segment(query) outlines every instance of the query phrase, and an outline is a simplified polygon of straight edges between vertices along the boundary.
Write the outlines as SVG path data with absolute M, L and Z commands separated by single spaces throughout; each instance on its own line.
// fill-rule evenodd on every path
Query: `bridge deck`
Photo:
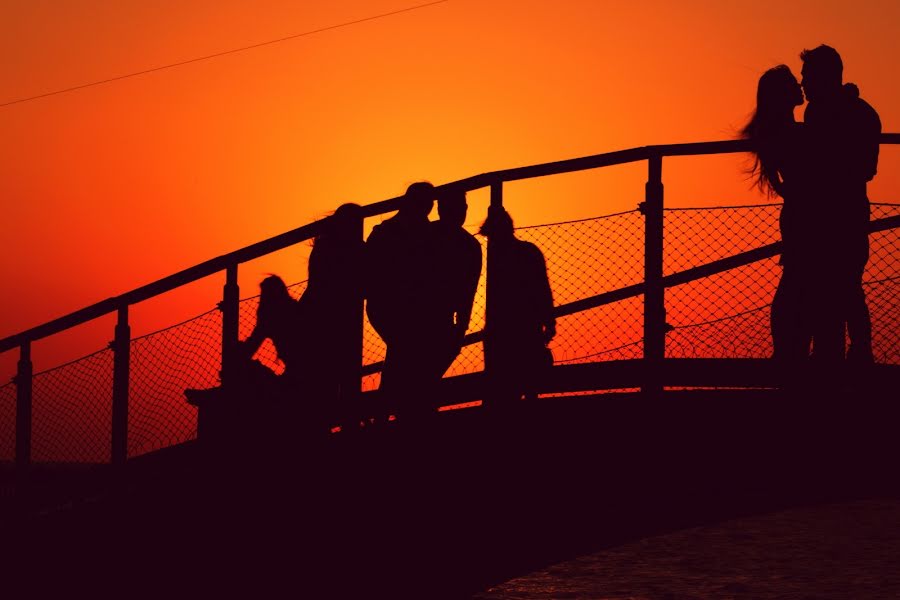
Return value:
M 196 444 L 134 462 L 102 496 L 25 521 L 6 530 L 7 548 L 18 549 L 5 565 L 91 578 L 101 585 L 114 572 L 163 591 L 179 577 L 178 590 L 295 589 L 301 595 L 324 591 L 340 596 L 466 597 L 479 589 L 551 563 L 654 532 L 797 503 L 898 491 L 892 474 L 900 448 L 894 431 L 899 411 L 896 400 L 870 390 L 864 394 L 843 391 L 815 396 L 765 390 L 672 391 L 658 396 L 616 394 L 525 402 L 511 413 L 478 408 L 443 413 L 428 427 L 402 427 L 400 421 L 353 436 L 336 435 L 321 444 L 272 443 L 266 449 L 210 455 Z

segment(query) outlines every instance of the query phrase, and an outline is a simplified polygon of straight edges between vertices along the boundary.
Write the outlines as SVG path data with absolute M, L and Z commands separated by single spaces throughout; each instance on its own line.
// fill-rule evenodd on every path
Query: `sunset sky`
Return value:
M 757 78 L 769 66 L 785 62 L 799 75 L 799 50 L 827 42 L 844 57 L 845 76 L 880 113 L 885 131 L 900 132 L 900 58 L 896 30 L 900 17 L 900 3 L 877 1 L 728 2 L 698 1 L 630 3 L 594 0 L 451 0 L 430 6 L 187 65 L 0 108 L 0 196 L 2 203 L 0 338 L 321 217 L 344 201 L 368 203 L 399 195 L 411 181 L 425 179 L 440 184 L 483 172 L 645 145 L 733 138 L 753 108 Z M 111 2 L 104 0 L 4 0 L 0 5 L 0 104 L 424 4 L 415 0 L 336 0 L 328 3 L 264 0 L 166 0 Z M 511 186 L 506 203 L 518 224 L 537 224 L 633 209 L 643 196 L 644 165 Z M 765 202 L 742 176 L 743 157 L 668 160 L 663 166 L 668 206 L 694 206 Z M 212 279 L 134 311 L 134 334 L 147 332 L 213 307 L 224 278 Z M 265 272 L 277 272 L 292 282 L 303 278 L 308 245 L 241 267 L 242 295 L 252 295 Z M 879 176 L 869 190 L 873 201 L 900 202 L 900 149 L 883 150 Z M 113 334 L 108 318 L 95 331 L 67 344 L 76 355 L 103 345 Z M 472 195 L 468 224 L 483 220 L 486 196 Z M 38 369 L 71 357 L 59 348 L 34 358 Z M 15 351 L 0 356 L 0 377 L 5 383 L 18 357 Z

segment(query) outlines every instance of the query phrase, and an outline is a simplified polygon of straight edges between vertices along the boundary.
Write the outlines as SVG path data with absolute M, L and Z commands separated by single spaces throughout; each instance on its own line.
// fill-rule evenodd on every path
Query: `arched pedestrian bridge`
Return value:
M 46 562 L 86 575 L 95 559 L 138 578 L 168 568 L 199 588 L 295 583 L 299 590 L 323 587 L 341 595 L 377 590 L 430 597 L 467 594 L 516 574 L 631 537 L 743 511 L 873 489 L 894 489 L 887 472 L 899 454 L 893 431 L 900 352 L 897 300 L 900 281 L 900 205 L 872 199 L 871 256 L 864 281 L 873 321 L 876 364 L 863 373 L 807 373 L 808 386 L 785 388 L 771 360 L 768 310 L 779 274 L 778 205 L 737 206 L 695 209 L 665 207 L 662 165 L 667 157 L 744 152 L 745 143 L 730 141 L 645 147 L 478 175 L 449 185 L 488 191 L 490 204 L 516 206 L 508 191 L 511 182 L 639 162 L 648 168 L 643 203 L 626 213 L 518 229 L 517 235 L 538 245 L 546 256 L 559 326 L 553 349 L 556 362 L 537 399 L 503 412 L 485 403 L 486 387 L 479 318 L 441 388 L 441 404 L 453 406 L 425 425 L 392 422 L 311 442 L 258 430 L 223 446 L 202 443 L 211 420 L 197 411 L 183 401 L 183 389 L 227 384 L 234 343 L 252 327 L 256 298 L 240 299 L 239 265 L 316 237 L 321 220 L 217 258 L 0 341 L 0 353 L 19 350 L 18 375 L 0 390 L 0 459 L 7 460 L 6 524 L 16 559 L 26 566 Z M 129 309 L 216 273 L 224 273 L 224 293 L 214 310 L 165 330 L 131 339 Z M 117 315 L 110 347 L 55 369 L 33 373 L 33 344 L 110 314 Z M 383 346 L 366 321 L 361 300 L 346 318 L 358 323 L 357 349 L 341 358 L 349 404 L 374 407 Z M 358 230 L 399 206 L 396 198 L 364 206 Z M 491 290 L 490 247 L 474 313 L 483 315 Z M 900 134 L 883 134 L 883 144 L 899 144 Z M 303 418 L 299 409 L 281 419 Z M 272 364 L 271 349 L 259 356 Z

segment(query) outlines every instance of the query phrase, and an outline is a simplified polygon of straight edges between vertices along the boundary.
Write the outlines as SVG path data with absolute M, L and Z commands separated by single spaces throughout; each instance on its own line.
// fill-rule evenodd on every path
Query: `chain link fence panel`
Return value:
M 10 462 L 14 460 L 15 456 L 16 422 L 16 409 L 17 391 L 15 383 L 10 382 L 0 387 L 0 462 Z
M 666 294 L 667 323 L 673 328 L 667 335 L 666 356 L 674 358 L 768 358 L 772 353 L 770 306 L 781 275 L 777 256 L 667 289 Z M 667 209 L 665 213 L 665 234 L 664 274 L 668 275 L 757 248 L 780 240 L 778 225 L 780 204 L 710 209 Z M 900 273 L 900 230 L 894 229 L 870 235 L 870 257 L 863 279 L 873 325 L 873 349 L 877 361 L 894 364 L 900 363 L 899 334 L 895 325 L 897 316 L 897 280 Z M 875 220 L 900 214 L 900 205 L 877 203 L 872 205 L 871 219 Z
M 135 339 L 131 344 L 128 444 L 128 456 L 132 457 L 194 439 L 197 431 L 197 409 L 186 403 L 184 393 L 185 388 L 210 388 L 218 385 L 221 362 L 221 344 L 222 316 L 220 311 L 213 310 L 185 322 Z
M 891 364 L 900 364 L 900 328 L 897 323 L 900 312 L 900 229 L 896 228 L 870 234 L 870 256 L 863 280 L 872 321 L 873 335 L 873 349 L 876 361 Z M 871 207 L 871 219 L 876 220 L 900 215 L 900 204 L 874 203 Z
M 32 461 L 39 462 L 109 463 L 111 459 L 111 434 L 113 379 L 113 350 L 105 349 L 83 358 L 33 376 L 32 443 Z
M 220 382 L 222 314 L 216 309 L 188 321 L 132 340 L 128 444 L 128 456 L 135 456 L 196 438 L 197 409 L 185 402 L 184 389 L 216 387 Z M 771 355 L 770 304 L 781 273 L 777 256 L 667 289 L 667 356 L 682 358 L 764 358 Z M 597 218 L 518 228 L 517 237 L 535 244 L 544 254 L 556 306 L 643 282 L 644 217 L 637 211 Z M 37 461 L 109 462 L 110 454 L 113 352 L 103 350 L 79 360 L 34 376 L 33 460 Z M 672 274 L 778 241 L 778 204 L 746 207 L 665 210 L 664 274 Z M 636 296 L 559 318 L 552 349 L 557 364 L 642 358 L 643 352 L 643 295 Z M 871 253 L 864 279 L 873 325 L 875 356 L 879 362 L 900 364 L 900 328 L 896 327 L 900 294 L 900 228 L 870 235 Z M 0 460 L 14 459 L 16 387 L 11 383 L 0 388 Z M 448 371 L 448 376 L 483 370 L 481 343 L 466 346 Z M 385 345 L 365 318 L 362 355 L 363 366 L 384 360 Z M 259 297 L 243 298 L 239 305 L 239 336 L 244 340 L 255 326 Z M 475 299 L 470 333 L 484 327 L 486 265 L 484 264 Z M 254 357 L 277 373 L 284 371 L 270 341 L 265 342 Z M 872 204 L 872 220 L 900 214 L 900 204 Z M 363 377 L 363 390 L 378 388 L 379 373 Z M 299 298 L 305 289 L 306 281 L 289 286 L 292 297 Z M 486 264 L 486 239 L 478 237 Z
M 554 224 L 518 228 L 515 232 L 518 238 L 535 244 L 544 254 L 555 305 L 559 306 L 643 282 L 644 216 L 636 210 L 602 217 Z M 557 321 L 557 335 L 550 345 L 556 362 L 573 363 L 641 357 L 643 350 L 643 294 L 632 298 L 562 317 Z

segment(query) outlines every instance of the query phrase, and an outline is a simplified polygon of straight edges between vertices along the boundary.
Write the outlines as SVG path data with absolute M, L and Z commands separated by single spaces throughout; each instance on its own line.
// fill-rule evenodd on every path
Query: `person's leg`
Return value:
M 398 413 L 399 396 L 402 392 L 403 370 L 403 353 L 401 345 L 395 342 L 387 345 L 385 358 L 382 369 L 379 385 L 379 407 L 375 410 L 376 420 L 383 423 L 387 422 L 390 416 Z
M 850 345 L 847 356 L 848 360 L 856 364 L 869 364 L 874 363 L 874 357 L 872 345 L 872 326 L 864 290 L 860 281 L 851 291 L 848 301 L 847 326 L 850 339 Z
M 856 256 L 848 267 L 849 272 L 848 291 L 846 311 L 846 316 L 850 345 L 847 358 L 854 364 L 863 365 L 874 363 L 872 343 L 872 329 L 871 320 L 862 281 L 869 254 L 868 234 L 862 236 L 857 241 Z
M 788 368 L 809 358 L 810 335 L 808 317 L 804 315 L 803 299 L 803 282 L 796 266 L 784 269 L 773 299 L 771 310 L 771 327 L 773 342 L 773 358 L 784 364 Z
M 383 385 L 380 389 L 385 390 L 388 403 L 397 419 L 406 422 L 425 419 L 435 410 L 434 401 L 434 386 L 439 377 L 436 373 L 435 358 L 436 353 L 431 342 L 426 342 L 421 339 L 410 339 L 395 343 L 388 351 L 385 367 L 387 372 L 383 374 Z
M 846 280 L 838 265 L 832 265 L 829 273 L 820 267 L 810 282 L 808 298 L 804 301 L 805 307 L 810 312 L 813 332 L 813 347 L 812 358 L 817 365 L 826 369 L 840 366 L 844 359 L 845 347 L 845 286 Z

